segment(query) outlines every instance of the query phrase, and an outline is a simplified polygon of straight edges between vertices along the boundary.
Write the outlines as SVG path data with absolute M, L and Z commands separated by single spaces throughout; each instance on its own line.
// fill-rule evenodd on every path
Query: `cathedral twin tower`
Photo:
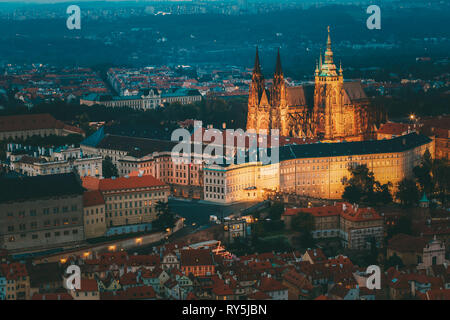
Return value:
M 328 26 L 328 36 L 324 62 L 321 55 L 315 70 L 315 80 L 314 87 L 307 85 L 288 87 L 285 81 L 281 64 L 280 52 L 278 52 L 276 67 L 271 88 L 266 88 L 259 60 L 259 55 L 257 50 L 248 101 L 247 130 L 259 131 L 266 130 L 270 134 L 270 129 L 278 129 L 281 136 L 292 136 L 306 138 L 319 138 L 327 140 L 362 140 L 375 130 L 376 119 L 367 97 L 361 85 L 360 81 L 344 82 L 342 66 L 338 71 L 333 61 L 333 53 L 331 47 L 330 31 Z

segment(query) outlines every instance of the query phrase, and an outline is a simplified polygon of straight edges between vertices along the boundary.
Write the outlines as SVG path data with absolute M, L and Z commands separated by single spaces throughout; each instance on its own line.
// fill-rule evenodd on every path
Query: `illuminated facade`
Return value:
M 395 186 L 405 177 L 411 177 L 413 168 L 419 164 L 426 149 L 433 154 L 434 150 L 434 142 L 427 137 L 413 133 L 389 140 L 351 142 L 345 143 L 323 143 L 304 145 L 288 146 L 280 150 L 280 192 L 291 193 L 315 198 L 340 199 L 344 189 L 343 180 L 350 178 L 349 167 L 356 165 L 365 165 L 374 173 L 375 179 L 382 184 L 390 182 Z
M 204 173 L 204 181 L 203 185 L 204 191 L 204 200 L 223 204 L 244 201 L 259 201 L 263 199 L 266 191 L 277 191 L 279 184 L 279 164 L 264 165 L 260 162 L 250 162 L 237 165 L 213 165 L 207 166 L 203 169 Z
M 320 137 L 326 140 L 362 140 L 371 136 L 376 130 L 376 126 L 381 120 L 380 114 L 371 107 L 368 99 L 359 81 L 344 82 L 342 66 L 338 70 L 333 60 L 333 53 L 331 47 L 331 40 L 328 28 L 328 37 L 324 60 L 322 63 L 322 54 L 315 70 L 315 87 L 305 86 L 287 87 L 281 65 L 280 53 L 278 53 L 272 88 L 266 89 L 264 77 L 261 70 L 258 52 L 256 54 L 255 64 L 249 94 L 248 105 L 247 130 L 253 130 L 257 132 L 261 130 L 279 129 L 282 136 L 292 136 L 306 138 Z
M 126 177 L 106 179 L 99 179 L 88 177 L 83 177 L 83 187 L 89 190 L 98 190 L 102 194 L 105 204 L 105 209 L 106 227 L 109 228 L 113 227 L 143 224 L 149 223 L 156 219 L 157 214 L 156 205 L 159 202 L 167 202 L 170 191 L 168 186 L 164 183 L 150 175 L 143 175 L 145 176 Z
M 343 180 L 350 178 L 349 167 L 359 164 L 364 164 L 373 172 L 376 180 L 383 184 L 390 182 L 395 186 L 405 177 L 411 177 L 413 168 L 419 164 L 426 149 L 433 154 L 434 150 L 434 141 L 425 136 L 413 133 L 393 139 L 337 143 L 317 143 L 298 145 L 288 145 L 280 148 L 280 162 L 264 166 L 260 161 L 228 166 L 211 165 L 204 168 L 204 188 L 205 200 L 220 203 L 226 203 L 263 200 L 266 191 L 277 191 L 287 194 L 295 194 L 307 197 L 331 199 L 340 199 L 344 190 Z

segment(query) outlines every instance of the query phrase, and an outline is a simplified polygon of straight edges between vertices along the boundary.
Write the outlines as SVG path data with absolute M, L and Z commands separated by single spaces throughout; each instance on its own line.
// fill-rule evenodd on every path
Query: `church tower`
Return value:
M 314 119 L 316 126 L 315 131 L 315 135 L 323 134 L 325 139 L 337 139 L 345 136 L 345 129 L 344 120 L 345 112 L 343 104 L 343 73 L 341 67 L 338 72 L 333 60 L 333 53 L 331 46 L 330 28 L 328 27 L 327 47 L 325 53 L 324 61 L 322 63 L 322 55 L 321 53 L 319 63 L 316 67 L 315 75 L 314 110 Z
M 262 122 L 264 123 L 269 121 L 268 109 L 265 113 L 263 105 L 260 111 L 260 104 L 262 100 L 263 96 L 266 96 L 265 89 L 265 81 L 261 69 L 259 58 L 258 48 L 257 47 L 254 67 L 252 76 L 252 80 L 249 91 L 248 108 L 247 126 L 247 130 L 254 130 L 256 133 L 260 129 L 258 125 Z M 267 96 L 265 98 L 264 105 L 268 105 Z
M 276 65 L 275 71 L 273 79 L 273 85 L 271 91 L 271 100 L 272 112 L 271 116 L 272 122 L 272 129 L 280 129 L 280 135 L 288 136 L 287 119 L 287 106 L 286 89 L 286 85 L 283 72 L 281 63 L 280 50 L 278 50 Z

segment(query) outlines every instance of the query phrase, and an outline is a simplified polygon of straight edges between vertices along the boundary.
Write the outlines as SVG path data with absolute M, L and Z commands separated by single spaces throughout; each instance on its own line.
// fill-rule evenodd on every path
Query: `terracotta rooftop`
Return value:
M 384 124 L 383 124 L 377 132 L 377 134 L 390 134 L 398 136 L 402 135 L 406 133 L 407 133 L 410 128 L 411 125 L 403 123 L 397 123 L 389 122 Z
M 256 291 L 248 296 L 248 299 L 251 300 L 270 300 L 273 298 L 267 294 L 261 291 Z
M 196 266 L 213 265 L 213 258 L 210 250 L 204 249 L 189 249 L 185 250 L 181 250 L 180 253 L 180 258 L 181 266 Z
M 166 186 L 166 184 L 158 179 L 150 175 L 142 175 L 144 176 L 121 177 L 117 178 L 99 179 L 91 177 L 82 177 L 83 187 L 91 190 L 108 191 L 130 189 L 151 187 Z
M 400 252 L 422 252 L 427 243 L 427 240 L 422 238 L 412 236 L 404 234 L 395 234 L 388 242 L 388 248 Z
M 30 114 L 28 115 L 22 115 L 4 116 L 0 117 L 0 131 L 4 132 L 15 131 L 35 130 L 44 129 L 53 129 L 57 128 L 62 129 L 65 125 L 60 121 L 56 120 L 54 117 L 49 114 Z
M 32 297 L 31 299 L 34 300 L 73 300 L 73 298 L 70 294 L 66 293 L 46 293 L 48 294 L 35 293 Z
M 85 208 L 88 207 L 101 205 L 105 204 L 104 198 L 103 197 L 99 190 L 94 190 L 92 191 L 88 191 L 84 192 L 83 197 L 83 204 Z
M 278 291 L 287 290 L 287 287 L 285 286 L 280 282 L 272 278 L 265 277 L 261 279 L 261 282 L 258 288 L 261 291 L 266 293 L 269 292 Z

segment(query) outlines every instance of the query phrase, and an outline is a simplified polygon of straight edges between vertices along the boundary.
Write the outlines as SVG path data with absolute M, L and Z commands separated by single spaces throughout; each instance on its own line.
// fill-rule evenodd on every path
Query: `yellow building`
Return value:
M 30 279 L 25 265 L 21 263 L 17 262 L 15 263 L 6 263 L 0 265 L 1 272 L 6 279 L 6 285 L 5 296 L 6 300 L 30 300 Z
M 204 184 L 204 200 L 223 204 L 236 202 L 249 201 L 259 201 L 264 199 L 265 192 L 269 191 L 277 191 L 279 184 L 279 164 L 276 163 L 268 165 L 264 165 L 260 162 L 247 162 L 249 163 L 226 165 L 217 165 L 217 164 L 206 166 L 203 170 Z
M 249 162 L 237 165 L 210 165 L 204 167 L 204 200 L 221 203 L 228 203 L 244 201 L 258 201 L 263 199 L 266 191 L 279 191 L 287 194 L 292 193 L 313 198 L 340 199 L 344 190 L 343 180 L 350 178 L 349 166 L 364 164 L 373 172 L 376 180 L 383 184 L 389 182 L 395 187 L 404 177 L 411 177 L 413 168 L 419 164 L 427 148 L 433 155 L 434 149 L 434 141 L 425 136 L 412 133 L 389 140 L 378 140 L 336 143 L 316 143 L 297 145 L 287 145 L 279 148 L 279 162 L 265 165 L 260 162 Z
M 157 213 L 156 206 L 158 202 L 167 202 L 170 193 L 168 185 L 150 175 L 135 176 L 105 179 L 99 179 L 88 177 L 83 177 L 83 186 L 89 190 L 98 190 L 102 195 L 105 202 L 105 216 L 107 228 L 119 226 L 123 226 L 149 223 L 156 219 Z
M 88 191 L 83 194 L 84 219 L 84 225 L 85 235 L 86 239 L 100 237 L 105 235 L 106 231 L 105 202 L 102 195 L 100 191 L 96 190 Z
M 383 184 L 389 182 L 395 187 L 404 177 L 411 177 L 413 168 L 419 164 L 426 149 L 434 154 L 434 144 L 432 140 L 425 136 L 413 133 L 388 140 L 335 143 L 321 143 L 286 146 L 280 149 L 280 192 L 291 193 L 315 198 L 340 199 L 344 189 L 343 180 L 350 178 L 349 167 L 353 165 L 366 165 L 374 174 L 376 180 Z

